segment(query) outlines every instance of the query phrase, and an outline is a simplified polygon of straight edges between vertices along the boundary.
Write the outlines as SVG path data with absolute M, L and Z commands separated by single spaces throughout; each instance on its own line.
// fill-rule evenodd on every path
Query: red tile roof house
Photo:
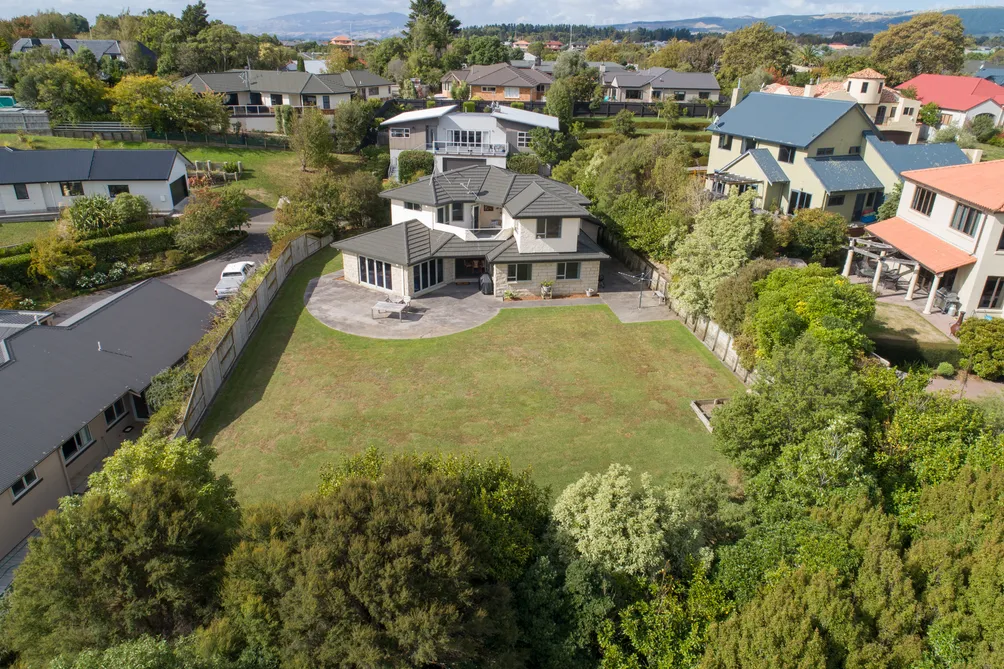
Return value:
M 882 260 L 882 276 L 899 276 L 899 283 L 906 287 L 906 300 L 913 300 L 918 289 L 927 291 L 924 313 L 930 313 L 947 302 L 955 302 L 967 316 L 1001 316 L 1004 308 L 1004 188 L 1004 160 L 907 171 L 902 173 L 904 185 L 896 216 L 865 227 L 872 240 L 853 240 L 843 272 L 847 276 L 853 267 L 856 254 L 870 253 L 872 266 L 880 249 L 887 254 Z M 875 248 L 875 242 L 885 245 Z
M 917 92 L 917 99 L 924 104 L 935 102 L 941 110 L 941 125 L 953 124 L 961 126 L 981 115 L 990 115 L 999 127 L 1004 121 L 1004 88 L 990 81 L 976 77 L 929 74 L 921 74 L 896 87 L 900 90 L 914 88 Z

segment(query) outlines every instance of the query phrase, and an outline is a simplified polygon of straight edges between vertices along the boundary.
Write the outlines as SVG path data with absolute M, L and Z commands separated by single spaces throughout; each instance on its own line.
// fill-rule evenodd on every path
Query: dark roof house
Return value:
M 248 92 L 299 95 L 349 94 L 355 90 L 346 85 L 341 75 L 317 75 L 306 72 L 259 70 L 233 70 L 225 72 L 193 74 L 178 80 L 175 85 L 189 85 L 197 92 L 233 93 Z
M 38 47 L 47 47 L 57 54 L 75 55 L 82 48 L 86 48 L 94 53 L 95 57 L 100 60 L 104 55 L 115 59 L 127 60 L 128 45 L 134 44 L 140 55 L 150 58 L 156 57 L 153 51 L 140 42 L 128 42 L 115 40 L 67 39 L 24 37 L 19 39 L 13 44 L 11 53 L 22 53 Z
M 441 81 L 446 82 L 454 80 L 465 81 L 472 86 L 521 87 L 535 87 L 539 85 L 551 85 L 552 77 L 547 73 L 534 69 L 515 68 L 507 63 L 500 63 L 486 66 L 476 65 L 466 69 L 451 71 L 444 75 Z
M 19 150 L 4 146 L 0 151 L 0 185 L 27 183 L 48 183 L 82 181 L 166 181 L 170 176 L 178 158 L 188 165 L 192 164 L 179 151 L 172 149 L 154 149 L 141 151 L 125 149 L 65 149 Z

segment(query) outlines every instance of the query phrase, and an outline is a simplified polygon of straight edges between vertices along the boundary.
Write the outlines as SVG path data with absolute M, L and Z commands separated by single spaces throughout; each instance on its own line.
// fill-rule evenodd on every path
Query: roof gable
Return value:
M 773 143 L 791 145 L 802 148 L 809 145 L 848 113 L 859 113 L 864 125 L 874 130 L 874 126 L 855 102 L 822 98 L 810 98 L 762 93 L 751 93 L 741 102 L 709 125 L 708 129 L 713 132 L 751 138 Z
M 177 158 L 181 155 L 177 150 L 167 149 L 134 150 L 130 149 L 43 149 L 24 151 L 9 149 L 0 149 L 0 184 L 27 183 L 52 183 L 62 181 L 149 181 L 168 180 Z

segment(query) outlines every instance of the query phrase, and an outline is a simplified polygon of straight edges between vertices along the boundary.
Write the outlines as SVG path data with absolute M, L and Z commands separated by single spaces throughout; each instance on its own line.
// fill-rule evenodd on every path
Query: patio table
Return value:
M 397 313 L 399 316 L 399 320 L 403 320 L 403 314 L 407 309 L 409 305 L 406 303 L 401 303 L 385 302 L 381 301 L 376 303 L 371 309 L 371 318 L 376 318 L 376 314 L 383 313 Z

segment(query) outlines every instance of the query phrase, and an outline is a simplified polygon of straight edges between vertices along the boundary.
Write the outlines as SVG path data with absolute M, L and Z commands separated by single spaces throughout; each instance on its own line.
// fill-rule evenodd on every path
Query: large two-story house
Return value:
M 553 281 L 552 291 L 555 296 L 584 293 L 598 288 L 600 262 L 609 258 L 596 243 L 600 225 L 587 208 L 591 202 L 571 186 L 539 176 L 519 174 L 495 167 L 474 166 L 428 176 L 410 184 L 385 191 L 380 195 L 390 201 L 392 225 L 333 243 L 344 255 L 344 279 L 394 297 L 423 295 L 456 281 L 479 281 L 486 273 L 491 278 L 494 294 L 501 298 L 508 291 L 518 294 L 538 294 L 542 281 Z
M 901 90 L 913 89 L 920 104 L 934 103 L 938 105 L 940 112 L 940 124 L 962 126 L 982 115 L 989 116 L 997 126 L 1004 124 L 1004 87 L 986 78 L 934 74 L 921 74 L 896 87 Z
M 441 80 L 444 95 L 451 95 L 452 87 L 461 82 L 466 82 L 470 87 L 470 97 L 490 101 L 543 101 L 552 82 L 552 76 L 539 70 L 513 67 L 508 62 L 485 66 L 473 65 L 465 69 L 447 72 Z
M 530 132 L 535 128 L 541 127 L 557 131 L 560 123 L 556 117 L 499 105 L 489 113 L 466 113 L 458 110 L 457 104 L 401 113 L 383 122 L 380 126 L 388 130 L 391 159 L 390 174 L 396 178 L 398 171 L 398 158 L 403 150 L 425 150 L 435 155 L 435 171 L 442 172 L 469 166 L 486 165 L 504 168 L 509 154 L 530 151 Z
M 856 101 L 887 140 L 902 144 L 916 144 L 921 126 L 919 118 L 920 101 L 907 97 L 897 90 L 886 86 L 884 75 L 874 69 L 868 68 L 851 74 L 842 80 L 813 82 L 801 87 L 775 83 L 765 87 L 762 92 L 773 94 Z
M 740 192 L 751 189 L 757 191 L 757 205 L 765 210 L 792 213 L 803 208 L 822 208 L 841 214 L 850 221 L 858 221 L 875 211 L 884 198 L 885 191 L 900 182 L 902 171 L 966 163 L 969 159 L 955 144 L 901 145 L 886 141 L 860 104 L 850 100 L 752 93 L 708 126 L 712 138 L 707 173 L 707 187 L 715 193 L 726 194 L 733 186 Z
M 683 102 L 710 100 L 719 102 L 720 86 L 714 74 L 694 72 L 679 72 L 663 67 L 652 67 L 644 70 L 633 71 L 622 69 L 605 70 L 601 72 L 602 83 L 604 90 L 604 99 L 611 101 L 623 101 L 658 102 L 668 99 Z
M 866 232 L 886 246 L 878 261 L 909 280 L 905 298 L 912 301 L 918 288 L 928 291 L 924 313 L 932 313 L 938 294 L 949 302 L 956 302 L 965 314 L 1002 316 L 1004 305 L 1004 189 L 1004 160 L 911 171 L 903 173 L 904 185 L 896 216 L 867 226 Z M 852 270 L 856 253 L 866 248 L 852 244 L 845 267 L 845 275 Z M 877 249 L 871 246 L 872 257 Z

